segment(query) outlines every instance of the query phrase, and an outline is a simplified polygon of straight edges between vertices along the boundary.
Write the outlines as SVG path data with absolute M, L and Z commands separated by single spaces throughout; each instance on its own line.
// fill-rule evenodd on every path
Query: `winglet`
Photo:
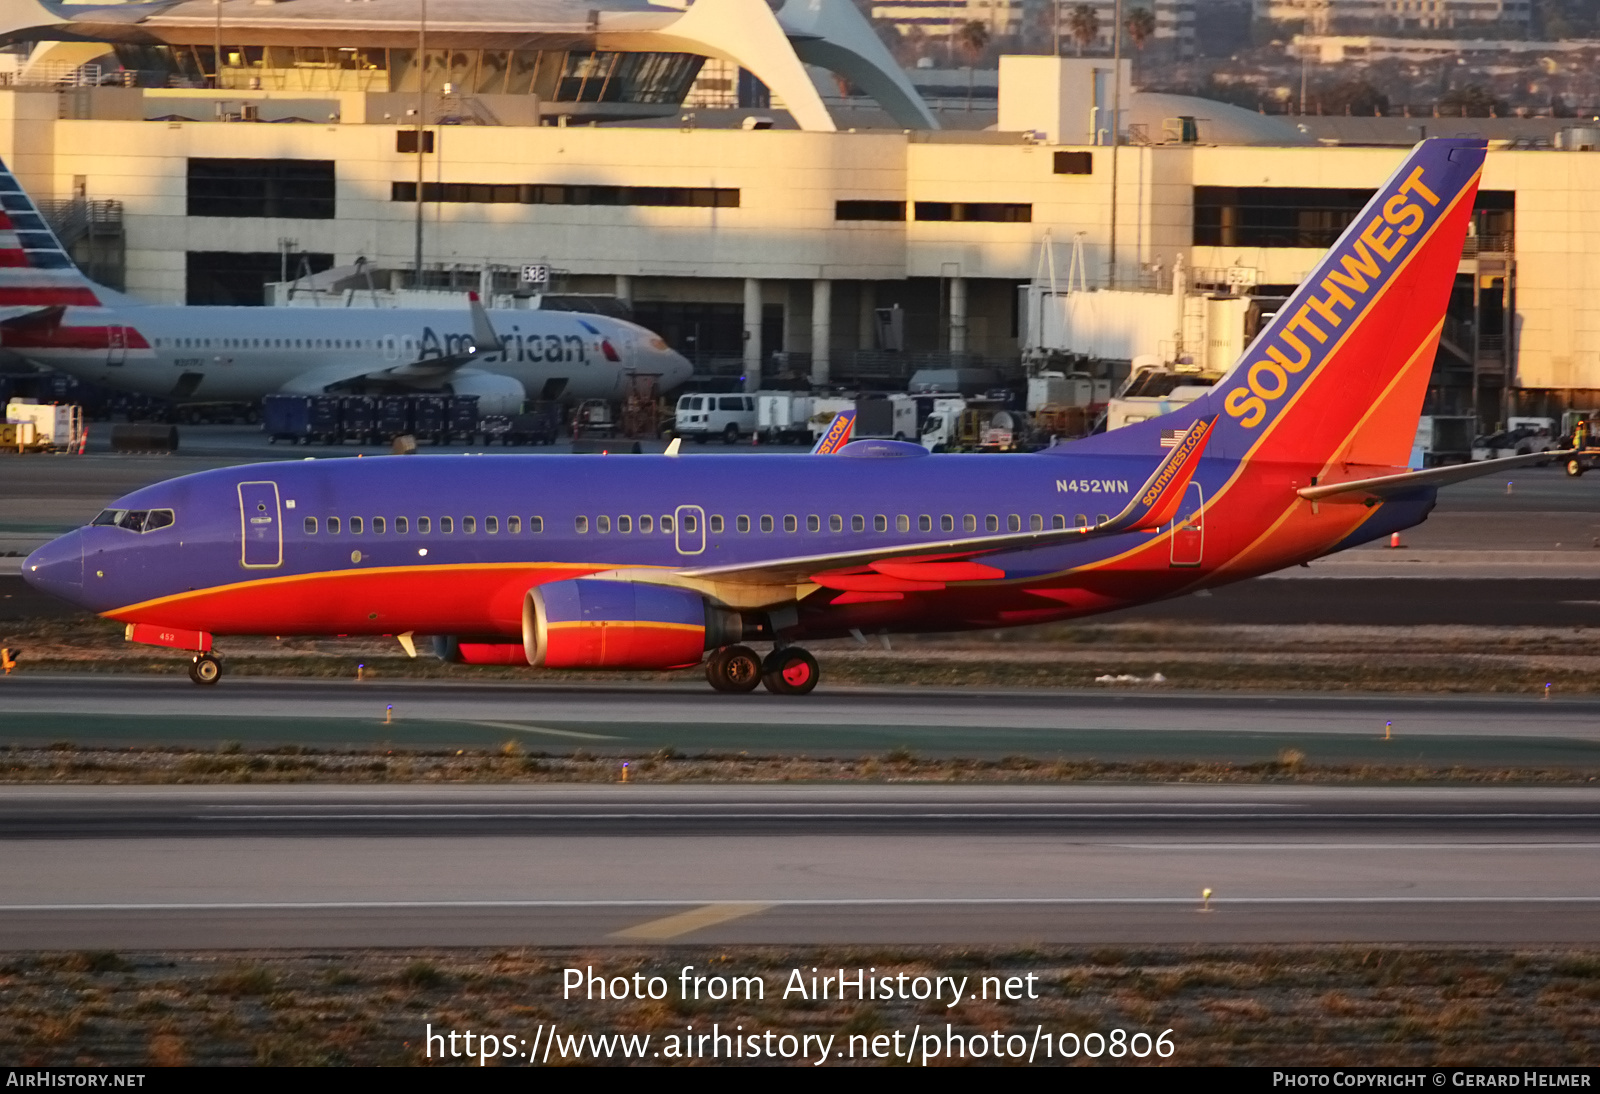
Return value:
M 816 443 L 810 455 L 829 455 L 838 452 L 850 439 L 857 413 L 853 408 L 841 411 L 835 416 L 828 428 Z
M 664 450 L 663 454 L 667 456 L 676 456 L 680 454 L 682 438 L 675 435 Z
M 473 339 L 478 354 L 500 353 L 505 345 L 493 327 L 476 292 L 468 292 L 472 321 Z
M 1213 414 L 1196 421 L 1186 430 L 1169 455 L 1140 489 L 1126 509 L 1107 522 L 1087 530 L 1097 533 L 1131 531 L 1158 528 L 1173 518 L 1194 475 L 1207 444 L 1215 429 L 1217 416 Z

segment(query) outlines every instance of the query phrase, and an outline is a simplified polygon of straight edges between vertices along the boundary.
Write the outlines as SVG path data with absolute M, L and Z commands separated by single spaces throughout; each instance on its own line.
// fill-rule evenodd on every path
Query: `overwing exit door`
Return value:
M 1174 519 L 1170 553 L 1170 566 L 1175 567 L 1200 567 L 1203 563 L 1204 537 L 1204 499 L 1202 485 L 1191 481 L 1188 485 L 1184 498 Z
M 273 568 L 282 565 L 282 540 L 281 511 L 278 489 L 275 482 L 262 481 L 240 483 L 237 488 L 240 502 L 242 534 L 241 565 L 246 568 Z

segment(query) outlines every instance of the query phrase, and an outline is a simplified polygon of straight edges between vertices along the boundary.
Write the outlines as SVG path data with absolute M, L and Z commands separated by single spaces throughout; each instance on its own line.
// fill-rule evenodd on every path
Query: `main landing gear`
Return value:
M 216 684 L 224 673 L 221 661 L 210 652 L 197 655 L 192 662 L 189 671 L 190 678 L 196 685 L 211 686 Z
M 772 694 L 797 696 L 808 694 L 815 688 L 819 678 L 819 669 L 816 659 L 807 651 L 795 646 L 781 647 L 763 659 L 747 646 L 735 645 L 717 650 L 706 662 L 707 680 L 715 690 L 731 693 L 748 693 L 761 684 Z

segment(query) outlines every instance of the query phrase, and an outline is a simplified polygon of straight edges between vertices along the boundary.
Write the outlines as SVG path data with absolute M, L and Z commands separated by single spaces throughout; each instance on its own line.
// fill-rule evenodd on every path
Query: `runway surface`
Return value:
M 859 756 L 903 747 L 920 756 L 1079 758 L 1118 761 L 1150 759 L 1260 762 L 1292 746 L 1317 763 L 1600 767 L 1600 700 L 1425 696 L 1040 690 L 833 689 L 796 699 L 757 694 L 717 695 L 701 684 L 563 686 L 411 681 L 315 681 L 241 678 L 201 691 L 182 678 L 14 677 L 0 682 L 0 744 L 101 746 L 176 745 L 211 749 L 230 741 L 255 749 L 293 744 L 323 748 L 498 748 L 510 740 L 529 752 L 643 756 L 667 747 L 686 754 L 729 753 Z
M 0 791 L 0 949 L 686 943 L 1068 943 L 1308 942 L 1595 943 L 1600 935 L 1600 791 L 1152 787 L 1092 788 L 808 787 L 612 788 L 6 788 Z

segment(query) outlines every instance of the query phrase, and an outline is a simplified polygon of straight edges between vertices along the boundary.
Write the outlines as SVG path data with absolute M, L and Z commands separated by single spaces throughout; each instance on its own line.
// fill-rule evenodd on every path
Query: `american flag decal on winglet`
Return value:
M 4 163 L 0 161 L 0 306 L 72 304 L 94 306 L 100 303 L 90 283 L 79 271 L 33 202 Z
M 1180 443 L 1188 431 L 1187 429 L 1163 429 L 1160 434 L 1160 448 L 1174 448 Z

